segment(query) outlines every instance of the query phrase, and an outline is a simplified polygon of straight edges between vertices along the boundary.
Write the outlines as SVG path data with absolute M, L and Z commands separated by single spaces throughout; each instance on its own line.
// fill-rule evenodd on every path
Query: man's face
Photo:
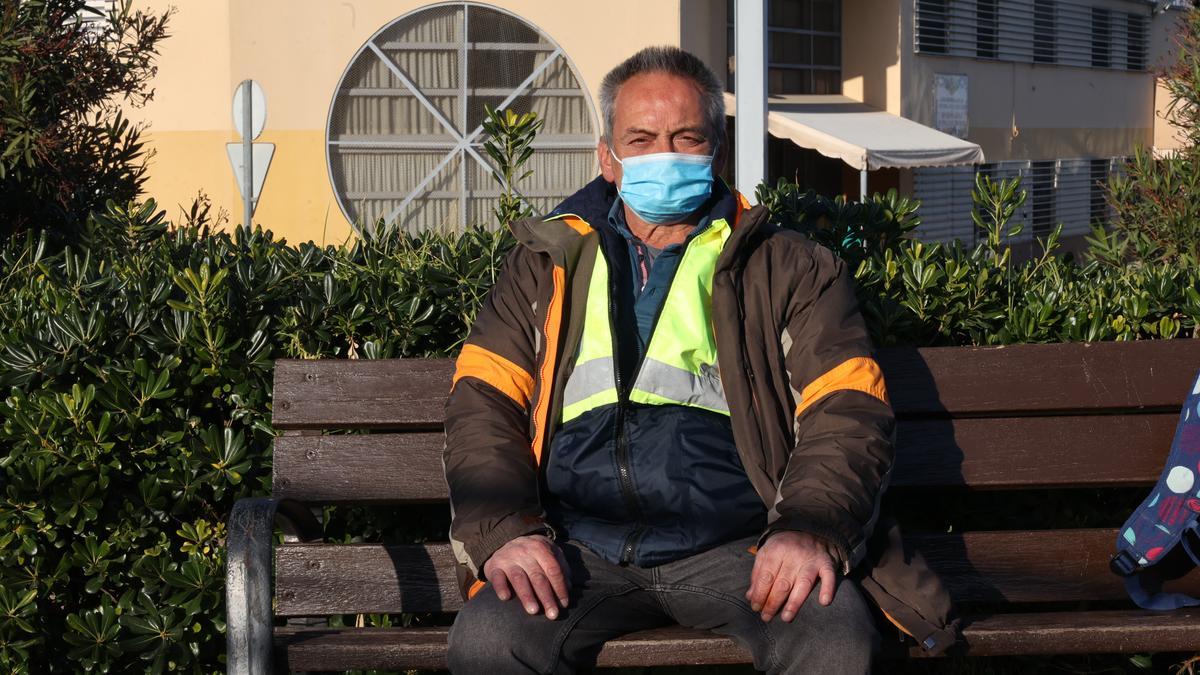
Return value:
M 638 155 L 667 152 L 707 155 L 713 154 L 716 143 L 707 130 L 701 90 L 689 80 L 664 73 L 652 72 L 633 76 L 619 88 L 614 103 L 614 120 L 610 149 L 621 159 Z M 599 161 L 604 179 L 619 185 L 622 173 L 622 166 L 611 157 L 606 139 L 602 139 L 598 146 Z M 719 153 L 713 164 L 714 173 L 719 173 L 723 165 L 723 158 Z

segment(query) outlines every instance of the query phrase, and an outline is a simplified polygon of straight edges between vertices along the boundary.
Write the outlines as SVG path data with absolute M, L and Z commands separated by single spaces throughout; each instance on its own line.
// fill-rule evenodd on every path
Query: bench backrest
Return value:
M 1200 364 L 1200 339 L 1144 342 L 881 350 L 879 357 L 899 423 L 892 491 L 918 491 L 922 499 L 936 500 L 944 491 L 1007 490 L 1149 486 L 1160 476 L 1183 401 Z M 281 360 L 276 363 L 273 424 L 284 434 L 275 441 L 273 494 L 312 504 L 394 505 L 443 502 L 448 499 L 441 464 L 443 409 L 454 366 L 450 360 L 401 359 L 393 360 Z M 1125 600 L 1123 584 L 1107 567 L 1119 521 L 1097 529 L 1016 530 L 910 535 L 960 602 L 1025 603 Z M 449 545 L 352 545 L 286 544 L 277 549 L 276 612 L 282 616 L 315 616 L 331 614 L 454 611 L 460 606 Z M 1175 587 L 1200 595 L 1200 573 L 1181 579 Z M 366 429 L 373 433 L 322 435 L 322 430 Z

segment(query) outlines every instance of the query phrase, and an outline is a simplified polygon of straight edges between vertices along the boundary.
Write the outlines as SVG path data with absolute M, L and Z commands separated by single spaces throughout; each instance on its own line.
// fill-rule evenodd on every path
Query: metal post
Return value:
M 736 187 L 742 194 L 752 197 L 757 186 L 763 181 L 766 167 L 766 122 L 767 116 L 766 93 L 767 26 L 766 21 L 766 0 L 737 0 L 735 12 L 735 34 L 736 144 Z
M 243 170 L 244 222 L 247 229 L 252 228 L 254 175 L 253 170 L 253 145 L 254 135 L 252 109 L 252 91 L 251 80 L 247 79 L 241 83 L 243 99 L 243 108 L 242 112 L 243 126 L 242 142 L 243 146 Z
M 867 168 L 860 169 L 860 202 L 864 202 L 867 200 L 868 192 L 867 182 L 868 178 Z

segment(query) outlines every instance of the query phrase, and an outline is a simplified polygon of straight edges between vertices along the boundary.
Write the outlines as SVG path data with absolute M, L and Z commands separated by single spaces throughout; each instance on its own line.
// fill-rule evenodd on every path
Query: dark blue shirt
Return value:
M 683 244 L 672 244 L 660 250 L 653 249 L 636 237 L 627 225 L 622 200 L 618 197 L 614 202 L 608 214 L 608 221 L 624 238 L 628 246 L 634 299 L 634 313 L 636 318 L 639 358 L 646 351 L 655 323 L 687 245 L 692 239 L 707 228 L 711 222 L 711 216 L 707 215 L 694 227 Z

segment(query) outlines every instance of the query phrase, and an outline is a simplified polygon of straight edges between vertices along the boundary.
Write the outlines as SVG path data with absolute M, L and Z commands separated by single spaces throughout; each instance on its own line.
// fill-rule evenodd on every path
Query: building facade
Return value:
M 241 222 L 241 198 L 226 145 L 239 142 L 231 106 L 235 87 L 253 78 L 265 94 L 266 128 L 255 142 L 275 144 L 253 219 L 291 241 L 340 242 L 382 218 L 415 230 L 492 224 L 490 214 L 499 194 L 493 163 L 482 149 L 481 125 L 485 106 L 536 112 L 545 121 L 522 193 L 543 211 L 596 174 L 595 145 L 601 130 L 597 100 L 600 79 L 619 61 L 645 45 L 676 44 L 701 56 L 737 92 L 732 0 L 608 0 L 604 3 L 527 0 L 428 3 L 417 0 L 210 0 L 201 1 L 137 0 L 137 5 L 158 11 L 177 6 L 159 63 L 153 102 L 129 114 L 147 125 L 146 139 L 153 152 L 146 192 L 174 215 L 203 192 L 236 223 Z M 1098 183 L 1138 146 L 1165 151 L 1177 144 L 1159 116 L 1167 104 L 1152 70 L 1169 56 L 1176 8 L 1155 14 L 1155 3 L 1127 0 L 769 0 L 767 15 L 767 82 L 771 105 L 810 96 L 838 96 L 978 144 L 985 159 L 981 166 L 886 168 L 868 172 L 871 191 L 893 187 L 923 200 L 923 237 L 970 239 L 970 187 L 975 172 L 1022 175 L 1031 193 L 1023 217 L 1038 234 L 1060 221 L 1076 232 L 1104 211 Z M 824 193 L 857 195 L 858 172 L 843 162 L 782 137 L 769 142 L 767 176 L 793 178 Z

